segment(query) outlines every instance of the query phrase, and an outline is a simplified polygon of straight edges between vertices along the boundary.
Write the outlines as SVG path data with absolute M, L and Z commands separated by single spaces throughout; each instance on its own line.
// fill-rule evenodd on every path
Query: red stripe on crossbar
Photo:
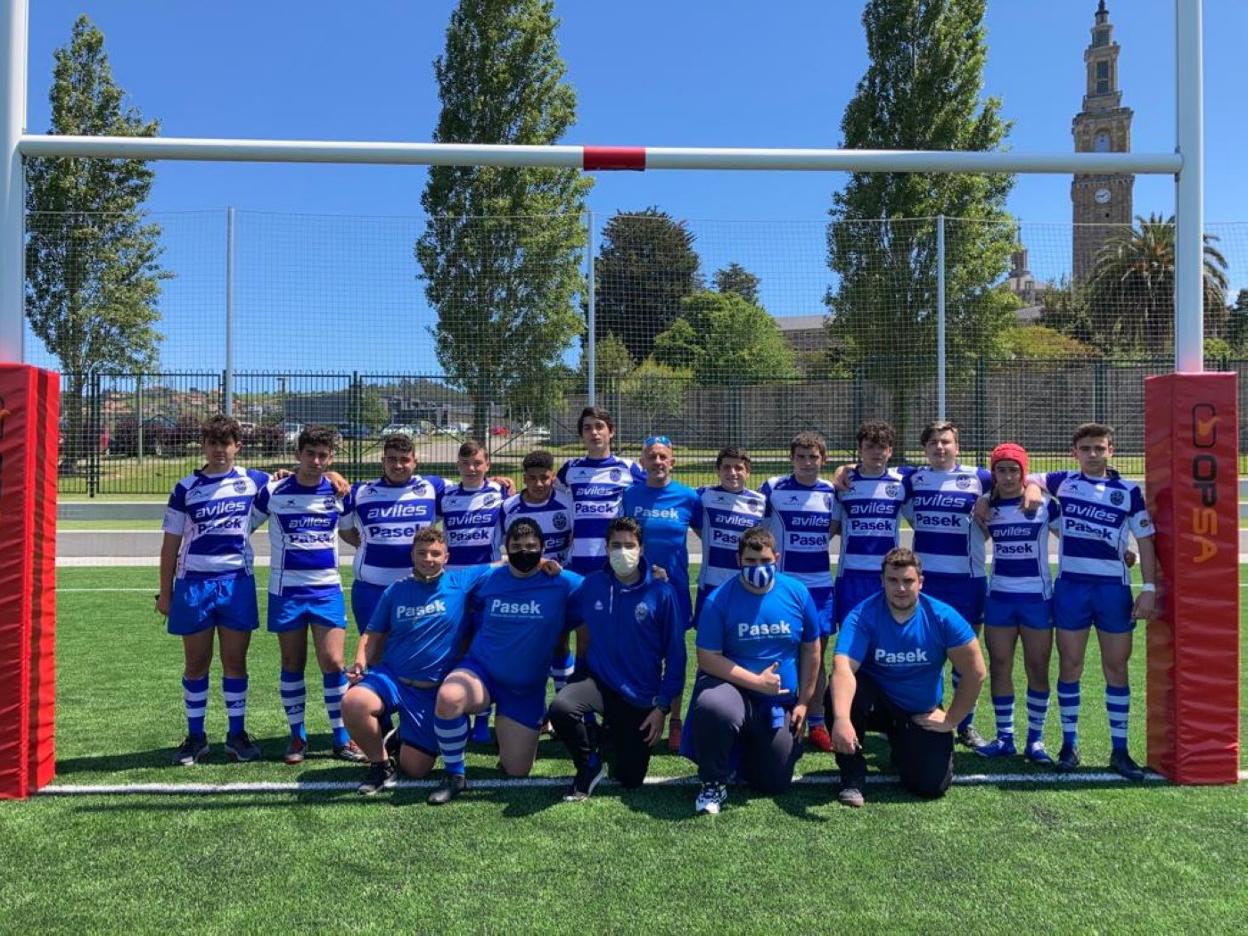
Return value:
M 646 167 L 646 147 L 600 146 L 584 146 L 583 151 L 583 171 L 620 170 L 629 170 L 644 171 Z

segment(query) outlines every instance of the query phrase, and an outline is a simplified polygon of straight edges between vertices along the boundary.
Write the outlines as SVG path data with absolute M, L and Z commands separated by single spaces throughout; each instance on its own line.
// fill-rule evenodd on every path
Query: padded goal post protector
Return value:
M 1147 736 L 1149 765 L 1179 784 L 1236 783 L 1239 758 L 1239 537 L 1237 375 L 1232 373 L 1173 374 L 1145 379 L 1147 503 L 1155 523 L 1159 574 L 1156 618 L 1148 624 Z
M 25 365 L 4 363 L 0 365 L 0 675 L 0 798 L 23 798 L 49 783 L 55 774 L 54 736 L 55 666 L 55 537 L 59 427 L 59 375 Z

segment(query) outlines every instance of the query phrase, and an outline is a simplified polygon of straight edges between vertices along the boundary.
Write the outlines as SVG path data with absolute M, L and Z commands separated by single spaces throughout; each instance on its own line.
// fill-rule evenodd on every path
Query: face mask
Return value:
M 776 574 L 776 566 L 774 562 L 763 564 L 742 567 L 742 576 L 745 582 L 757 589 L 763 590 L 769 587 Z
M 541 551 L 529 551 L 517 551 L 508 553 L 508 559 L 511 566 L 519 572 L 526 573 L 533 571 L 541 561 Z
M 610 549 L 609 562 L 612 569 L 620 578 L 630 577 L 640 565 L 640 549 L 633 547 L 619 547 Z

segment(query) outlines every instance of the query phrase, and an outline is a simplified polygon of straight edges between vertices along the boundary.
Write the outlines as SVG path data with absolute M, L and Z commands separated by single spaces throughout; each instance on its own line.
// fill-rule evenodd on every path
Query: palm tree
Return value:
M 1137 227 L 1116 230 L 1098 252 L 1093 274 L 1089 283 L 1090 314 L 1094 341 L 1103 351 L 1166 353 L 1172 346 L 1174 315 L 1175 261 L 1175 219 L 1151 213 L 1148 218 L 1137 217 Z M 1218 237 L 1206 234 L 1204 238 L 1204 313 L 1207 325 L 1225 312 L 1228 283 L 1225 258 L 1213 245 Z

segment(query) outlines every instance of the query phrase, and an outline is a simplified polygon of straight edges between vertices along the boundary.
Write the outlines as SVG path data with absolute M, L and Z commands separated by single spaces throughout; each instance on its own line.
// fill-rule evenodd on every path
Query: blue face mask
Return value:
M 757 589 L 763 590 L 768 588 L 775 577 L 776 571 L 775 562 L 763 564 L 746 566 L 742 567 L 742 576 L 745 582 Z

